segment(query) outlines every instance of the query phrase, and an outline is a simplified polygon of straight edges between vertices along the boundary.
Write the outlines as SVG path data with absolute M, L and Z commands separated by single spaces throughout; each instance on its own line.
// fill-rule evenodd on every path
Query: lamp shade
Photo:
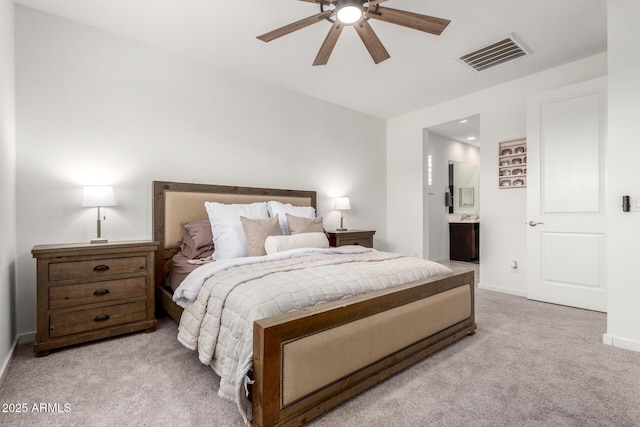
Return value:
M 350 202 L 348 197 L 340 197 L 342 198 L 337 198 L 335 202 L 335 209 L 338 210 L 350 210 Z
M 97 185 L 95 186 L 87 186 L 83 187 L 82 207 L 98 207 L 117 206 L 112 186 Z

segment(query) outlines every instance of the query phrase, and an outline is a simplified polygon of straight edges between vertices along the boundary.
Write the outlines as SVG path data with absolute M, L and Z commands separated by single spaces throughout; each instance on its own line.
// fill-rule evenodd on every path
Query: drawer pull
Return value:
M 93 322 L 100 322 L 105 321 L 110 319 L 111 318 L 107 315 L 105 314 L 104 314 L 96 316 L 93 320 L 95 321 Z
M 94 291 L 93 295 L 98 296 L 106 295 L 110 293 L 109 289 L 102 288 Z
M 103 265 L 98 265 L 93 268 L 94 271 L 97 272 L 102 272 L 107 271 L 110 269 L 108 265 L 105 265 L 101 264 Z

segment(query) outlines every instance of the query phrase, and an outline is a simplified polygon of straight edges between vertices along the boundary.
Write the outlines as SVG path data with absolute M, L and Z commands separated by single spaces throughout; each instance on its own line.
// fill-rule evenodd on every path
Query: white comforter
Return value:
M 247 420 L 248 405 L 244 390 L 244 379 L 252 364 L 252 347 L 253 321 L 330 301 L 423 279 L 452 271 L 442 265 L 425 260 L 353 246 L 339 248 L 294 250 L 261 257 L 254 257 L 211 263 L 198 268 L 185 279 L 174 295 L 174 299 L 185 305 L 179 328 L 178 340 L 189 349 L 198 350 L 200 362 L 210 365 L 221 378 L 219 396 L 236 402 L 243 418 Z

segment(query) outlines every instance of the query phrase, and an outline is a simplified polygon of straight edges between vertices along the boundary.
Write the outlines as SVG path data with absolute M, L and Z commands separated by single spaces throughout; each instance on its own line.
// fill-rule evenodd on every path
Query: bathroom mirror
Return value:
M 479 169 L 478 165 L 449 160 L 449 190 L 454 199 L 452 205 L 449 209 L 449 213 L 471 214 L 479 212 Z

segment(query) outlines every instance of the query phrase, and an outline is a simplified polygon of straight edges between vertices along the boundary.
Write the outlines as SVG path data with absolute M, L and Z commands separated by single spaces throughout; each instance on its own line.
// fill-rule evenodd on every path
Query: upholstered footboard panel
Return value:
M 404 368 L 462 337 L 475 331 L 473 272 L 463 272 L 380 292 L 325 304 L 255 322 L 254 327 L 254 372 L 256 383 L 253 388 L 253 414 L 252 425 L 262 426 L 302 424 Z
M 471 310 L 469 284 L 394 308 L 341 326 L 289 341 L 282 344 L 281 407 L 285 407 L 298 400 L 329 385 L 355 371 L 468 318 Z

